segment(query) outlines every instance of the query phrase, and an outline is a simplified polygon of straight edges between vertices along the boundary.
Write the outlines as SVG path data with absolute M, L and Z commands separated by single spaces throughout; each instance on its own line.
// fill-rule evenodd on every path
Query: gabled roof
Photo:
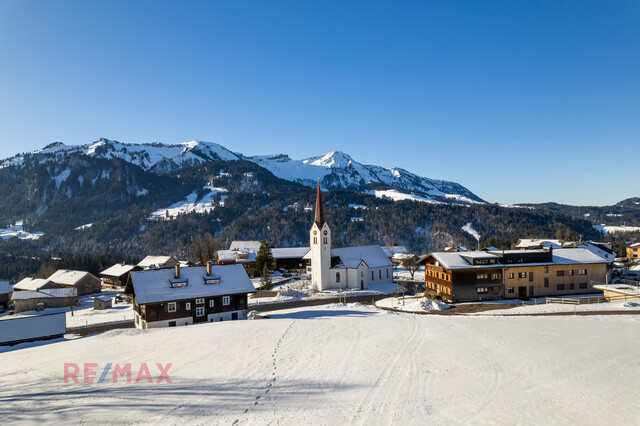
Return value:
M 640 247 L 640 243 L 633 243 L 635 244 L 631 244 L 629 247 L 631 248 L 636 247 Z
M 0 283 L 0 294 L 7 294 L 12 292 L 12 286 L 8 283 L 10 282 L 3 281 L 1 282 Z
M 104 295 L 100 296 L 93 297 L 95 298 L 93 299 L 97 299 L 103 302 L 108 302 L 112 300 L 113 299 L 109 296 Z
M 100 275 L 107 276 L 115 277 L 119 277 L 128 273 L 134 269 L 139 267 L 138 265 L 116 264 L 101 272 L 100 271 Z
M 522 249 L 541 247 L 561 248 L 563 244 L 564 240 L 554 239 L 519 239 L 515 248 Z
M 57 271 L 52 275 L 48 279 L 48 280 L 57 284 L 64 285 L 75 285 L 83 278 L 88 275 L 93 275 L 88 272 L 84 271 L 68 270 L 64 270 L 62 269 Z
M 138 266 L 145 268 L 147 268 L 153 265 L 158 266 L 164 265 L 170 261 L 177 263 L 179 261 L 172 256 L 162 255 L 157 256 L 155 255 L 148 255 L 143 260 L 138 263 Z
M 49 279 L 35 278 L 29 277 L 25 278 L 14 285 L 14 290 L 27 291 L 36 291 L 48 284 L 52 283 Z M 51 287 L 58 287 L 58 285 L 51 285 Z
M 361 261 L 363 261 L 371 268 L 390 266 L 393 265 L 389 258 L 379 245 L 372 245 L 368 246 L 348 247 L 343 248 L 331 249 L 331 257 L 338 256 L 343 264 L 346 268 L 354 269 L 358 267 Z
M 381 248 L 385 253 L 386 256 L 390 258 L 394 255 L 393 254 L 389 248 L 385 246 L 381 246 Z
M 253 251 L 239 250 L 218 250 L 216 254 L 218 261 L 227 261 L 234 260 L 239 263 L 255 262 L 257 253 Z M 238 258 L 237 254 L 246 254 L 248 258 L 242 259 L 243 258 Z
M 229 250 L 234 250 L 251 251 L 258 252 L 261 245 L 261 241 L 244 241 L 238 240 L 236 241 L 232 241 Z
M 310 247 L 297 247 L 293 248 L 271 248 L 272 254 L 274 259 L 288 259 L 303 258 L 310 249 Z
M 77 297 L 77 288 L 59 288 L 57 289 L 44 289 L 37 291 L 21 291 L 13 292 L 11 300 L 29 300 L 34 299 L 53 298 Z
M 409 253 L 405 246 L 391 246 L 387 248 L 389 249 L 389 251 L 394 254 L 405 254 Z
M 170 282 L 175 281 L 174 269 L 156 269 L 131 272 L 131 278 L 137 302 L 141 304 L 167 302 L 171 301 L 225 295 L 252 293 L 255 289 L 243 266 L 238 264 L 230 265 L 212 265 L 212 274 L 221 280 L 218 284 L 205 284 L 206 272 L 206 267 L 202 266 L 181 268 L 180 273 L 180 281 L 188 284 L 181 287 L 172 287 Z

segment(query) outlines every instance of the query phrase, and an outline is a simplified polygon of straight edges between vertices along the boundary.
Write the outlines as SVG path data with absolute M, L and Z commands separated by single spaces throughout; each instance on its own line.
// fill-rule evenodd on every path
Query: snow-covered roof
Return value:
M 57 284 L 64 285 L 75 285 L 84 277 L 90 273 L 85 271 L 67 270 L 62 269 L 57 271 L 52 275 L 48 279 L 48 280 Z
M 465 247 L 460 245 L 455 245 L 457 246 L 445 247 L 444 251 L 447 252 L 464 252 L 471 251 Z
M 606 250 L 601 246 L 597 245 L 590 241 L 586 243 L 581 244 L 580 247 L 583 247 L 595 254 L 602 257 L 610 262 L 614 261 L 616 257 L 616 253 L 610 250 Z
M 10 282 L 3 281 L 1 282 L 0 283 L 0 294 L 7 294 L 13 291 L 12 288 L 12 286 L 8 283 Z
M 497 247 L 493 246 L 488 246 L 481 249 L 484 251 L 499 251 L 499 249 Z
M 77 296 L 77 288 L 60 288 L 58 289 L 44 289 L 37 291 L 17 291 L 12 294 L 12 301 L 19 300 L 41 299 L 44 298 L 60 298 L 73 297 Z
M 563 249 L 557 249 L 552 251 L 553 262 L 540 263 L 538 262 L 533 263 L 501 264 L 498 258 L 498 263 L 491 264 L 473 265 L 464 258 L 482 258 L 493 255 L 499 258 L 501 253 L 508 254 L 516 254 L 522 252 L 519 250 L 508 250 L 489 253 L 483 251 L 463 252 L 435 252 L 430 254 L 439 264 L 448 270 L 463 269 L 481 269 L 501 267 L 521 267 L 525 265 L 549 265 L 554 264 L 559 265 L 582 264 L 592 264 L 607 263 L 611 262 L 585 248 L 565 248 Z
M 519 239 L 517 243 L 516 248 L 521 249 L 533 248 L 538 247 L 544 247 L 561 248 L 563 244 L 563 240 L 553 239 Z
M 640 243 L 633 243 L 635 244 L 631 244 L 629 247 L 631 248 L 636 247 L 640 247 Z
M 36 291 L 51 281 L 47 279 L 37 278 L 27 277 L 29 278 L 25 278 L 14 285 L 14 289 L 24 291 Z
M 386 256 L 390 258 L 394 255 L 393 254 L 389 248 L 385 246 L 381 246 L 381 248 L 385 253 Z
M 303 258 L 304 256 L 310 249 L 309 247 L 298 247 L 294 248 L 272 248 L 272 254 L 275 259 L 286 259 L 299 258 Z
M 368 246 L 348 247 L 343 248 L 331 249 L 331 257 L 339 257 L 343 265 L 347 268 L 357 268 L 359 264 L 363 261 L 371 268 L 388 266 L 392 266 L 392 262 L 379 245 L 372 245 Z
M 161 266 L 172 260 L 173 262 L 178 263 L 177 259 L 173 258 L 173 256 L 161 255 L 158 256 L 154 255 L 147 255 L 143 260 L 138 263 L 138 266 L 145 268 L 147 268 L 153 265 L 157 266 Z
M 396 254 L 398 253 L 403 254 L 409 253 L 405 246 L 392 246 L 388 247 L 391 253 Z
M 93 297 L 95 298 L 93 299 L 97 299 L 103 302 L 108 302 L 112 300 L 112 298 L 108 296 L 104 295 L 100 296 Z
M 240 250 L 220 250 L 216 252 L 218 261 L 227 261 L 234 260 L 239 263 L 254 262 L 256 259 L 257 253 L 252 251 Z M 246 258 L 239 258 L 238 255 L 246 255 Z
M 232 241 L 229 250 L 255 251 L 256 253 L 260 248 L 261 242 L 259 241 Z
M 640 287 L 631 285 L 621 284 L 610 284 L 608 285 L 594 285 L 593 288 L 599 290 L 605 290 L 614 292 L 630 296 L 640 296 Z
M 127 273 L 136 268 L 136 265 L 116 264 L 101 272 L 100 271 L 100 275 L 115 277 L 119 277 Z
M 220 283 L 206 284 L 206 267 L 202 266 L 181 268 L 180 275 L 180 282 L 186 282 L 186 286 L 176 287 L 171 287 L 171 280 L 175 281 L 175 271 L 171 269 L 161 269 L 138 271 L 131 271 L 131 278 L 138 304 L 155 303 L 205 297 L 255 292 L 255 288 L 249 278 L 243 266 L 238 264 L 230 265 L 212 265 L 212 274 L 220 278 Z

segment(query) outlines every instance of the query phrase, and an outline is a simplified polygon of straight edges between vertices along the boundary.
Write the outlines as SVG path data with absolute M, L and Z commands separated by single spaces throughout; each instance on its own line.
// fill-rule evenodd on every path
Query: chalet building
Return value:
M 172 268 L 176 267 L 174 266 L 180 263 L 176 258 L 172 256 L 162 255 L 148 255 L 136 265 L 144 269 Z
M 137 265 L 128 265 L 124 263 L 114 265 L 100 273 L 104 285 L 112 287 L 125 287 L 130 276 L 130 272 L 135 271 L 142 270 L 143 268 Z
M 220 250 L 215 253 L 215 259 L 218 265 L 230 265 L 237 264 L 241 265 L 249 276 L 254 276 L 256 273 L 256 261 L 257 251 L 241 250 Z
M 24 291 L 12 292 L 11 300 L 14 304 L 16 313 L 35 310 L 43 310 L 49 308 L 69 307 L 75 305 L 78 293 L 76 288 L 55 288 L 53 289 L 44 289 L 37 291 Z
M 254 293 L 255 289 L 243 267 L 237 264 L 229 265 L 212 265 L 210 261 L 206 266 L 198 266 L 182 268 L 178 265 L 171 269 L 155 269 L 131 272 L 131 285 L 134 301 L 135 327 L 144 329 L 148 328 L 182 326 L 197 323 L 247 319 L 248 293 Z
M 636 262 L 640 260 L 640 243 L 635 243 L 626 248 L 627 256 L 628 261 L 633 262 L 631 261 Z
M 425 274 L 426 291 L 440 295 L 443 299 L 454 302 L 547 296 L 557 296 L 592 292 L 594 283 L 605 283 L 609 281 L 612 261 L 596 254 L 584 247 L 576 248 L 528 250 L 512 250 L 488 252 L 479 251 L 452 253 L 436 252 L 429 255 L 426 261 Z
M 315 217 L 310 232 L 310 249 L 304 258 L 309 260 L 312 285 L 320 291 L 331 289 L 365 289 L 374 284 L 387 284 L 393 282 L 393 265 L 389 258 L 379 245 L 340 248 L 336 249 L 331 249 L 331 230 L 325 220 L 324 211 L 319 184 L 318 183 L 316 202 Z
M 272 248 L 272 253 L 274 260 L 272 267 L 273 270 L 284 269 L 288 271 L 301 272 L 305 272 L 308 265 L 308 260 L 304 258 L 311 248 L 308 247 L 298 247 L 294 248 Z
M 47 279 L 63 288 L 77 288 L 77 295 L 82 295 L 100 292 L 102 284 L 101 280 L 97 277 L 90 273 L 85 271 L 65 270 L 58 270 Z
M 38 291 L 41 289 L 46 289 L 61 288 L 61 286 L 47 279 L 37 278 L 33 277 L 25 278 L 17 283 L 13 287 L 14 291 Z
M 260 249 L 261 243 L 260 241 L 248 241 L 234 240 L 230 245 L 229 250 L 234 251 L 244 251 L 253 252 L 257 253 Z
M 519 239 L 516 244 L 516 249 L 523 250 L 533 250 L 547 248 L 551 248 L 555 249 L 562 248 L 565 240 L 553 239 Z

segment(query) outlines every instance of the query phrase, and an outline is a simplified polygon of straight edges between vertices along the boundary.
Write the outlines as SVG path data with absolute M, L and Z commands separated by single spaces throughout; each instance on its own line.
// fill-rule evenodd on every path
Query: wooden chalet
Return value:
M 66 270 L 62 269 L 57 271 L 47 279 L 63 288 L 77 288 L 77 295 L 83 295 L 101 292 L 102 287 L 102 283 L 100 279 L 87 271 Z
M 181 326 L 197 323 L 247 319 L 248 293 L 254 293 L 255 289 L 242 265 L 214 265 L 210 262 L 205 266 L 198 266 L 182 268 L 179 264 L 172 269 L 156 269 L 131 272 L 130 279 L 134 302 L 135 327 L 144 329 L 148 328 Z
M 114 265 L 100 273 L 103 281 L 103 285 L 114 287 L 125 287 L 128 281 L 131 271 L 136 271 L 144 269 L 140 266 L 136 265 L 128 265 L 123 263 Z

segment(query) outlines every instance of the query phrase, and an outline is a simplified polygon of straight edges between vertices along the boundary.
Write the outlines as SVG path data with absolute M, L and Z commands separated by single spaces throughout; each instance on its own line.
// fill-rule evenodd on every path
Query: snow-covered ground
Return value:
M 374 190 L 373 193 L 377 198 L 389 198 L 395 201 L 403 201 L 407 200 L 424 202 L 429 203 L 440 203 L 440 202 L 417 195 L 404 193 L 394 189 L 390 189 L 388 190 Z
M 366 290 L 350 290 L 346 289 L 341 291 L 335 290 L 326 290 L 322 292 L 317 292 L 309 289 L 308 281 L 295 281 L 285 284 L 274 286 L 273 291 L 279 291 L 278 296 L 270 297 L 254 298 L 250 297 L 248 302 L 249 306 L 259 310 L 260 305 L 276 303 L 294 302 L 306 300 L 312 300 L 341 297 L 369 296 L 395 293 L 398 289 L 397 284 L 380 284 L 370 285 Z
M 607 225 L 601 224 L 603 225 L 593 225 L 593 227 L 603 233 L 605 236 L 609 234 L 618 233 L 632 232 L 636 232 L 640 231 L 640 227 L 634 226 L 625 226 L 623 225 L 619 226 L 611 225 Z
M 94 303 L 93 296 L 106 296 L 114 298 L 116 294 L 123 293 L 116 291 L 103 291 L 99 293 L 79 297 L 82 306 L 75 306 L 72 315 L 69 307 L 47 309 L 41 312 L 35 311 L 24 311 L 9 317 L 9 310 L 0 315 L 0 319 L 15 318 L 21 316 L 27 316 L 62 312 L 66 312 L 66 327 L 70 328 L 109 323 L 134 319 L 133 305 L 124 303 L 116 304 L 114 300 L 112 308 L 102 310 L 93 310 Z
M 526 315 L 546 313 L 579 312 L 610 311 L 636 311 L 640 312 L 640 300 L 629 300 L 627 301 L 620 301 L 604 303 L 590 304 L 559 304 L 555 303 L 549 304 L 544 303 L 523 305 L 508 309 L 490 310 L 492 311 L 479 312 L 471 315 Z
M 360 305 L 334 305 L 270 313 L 270 319 L 208 323 L 185 327 L 144 330 L 117 330 L 83 338 L 2 348 L 0 368 L 3 423 L 105 424 L 110 423 L 264 425 L 335 424 L 365 425 L 374 424 L 486 424 L 637 424 L 640 393 L 637 376 L 640 316 L 538 317 L 468 317 L 395 314 Z M 172 383 L 113 383 L 109 373 L 103 383 L 63 383 L 64 363 L 95 363 L 98 378 L 107 363 L 118 364 L 131 363 L 134 380 L 142 362 L 147 362 L 154 379 L 159 372 L 154 363 L 171 364 L 168 373 Z
M 0 239 L 7 239 L 16 237 L 20 239 L 29 240 L 36 240 L 44 236 L 43 232 L 30 233 L 23 230 L 23 221 L 19 221 L 12 225 L 6 228 L 0 229 Z
M 176 219 L 180 214 L 197 213 L 207 213 L 215 209 L 213 199 L 217 194 L 227 192 L 226 188 L 217 188 L 210 185 L 203 187 L 203 189 L 210 191 L 198 200 L 196 191 L 187 196 L 186 200 L 175 203 L 168 207 L 156 210 L 151 214 L 150 219 L 155 220 Z M 221 199 L 221 204 L 227 196 L 222 194 Z
M 375 305 L 379 307 L 395 309 L 406 312 L 420 312 L 437 311 L 451 308 L 451 306 L 445 303 L 434 300 L 424 297 L 389 297 L 376 302 Z

